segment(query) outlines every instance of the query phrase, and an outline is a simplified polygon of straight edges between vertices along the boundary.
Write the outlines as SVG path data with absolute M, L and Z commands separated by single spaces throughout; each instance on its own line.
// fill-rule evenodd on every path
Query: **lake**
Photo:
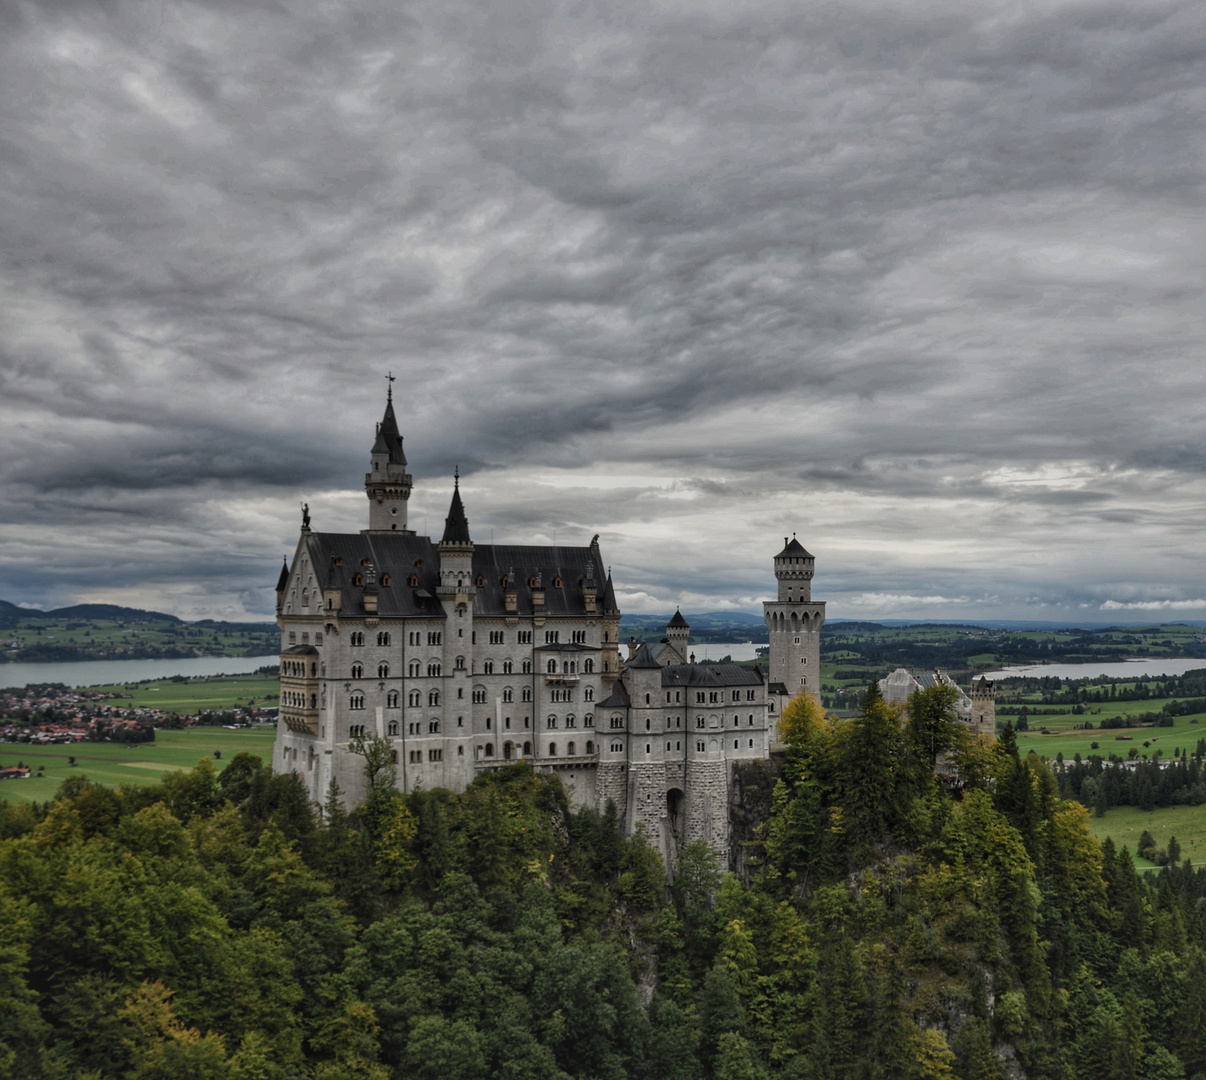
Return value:
M 0 688 L 25 686 L 29 684 L 60 683 L 70 686 L 89 686 L 123 684 L 158 680 L 176 675 L 197 676 L 246 674 L 268 665 L 276 665 L 279 661 L 278 654 L 253 657 L 199 657 L 178 659 L 106 660 L 59 663 L 18 663 L 0 664 Z
M 1155 677 L 1179 676 L 1190 670 L 1206 667 L 1206 658 L 1146 658 L 1115 662 L 1097 662 L 1077 664 L 1054 664 L 1014 667 L 983 673 L 992 680 L 1014 677 L 1058 677 L 1062 679 L 1075 679 L 1092 678 L 1102 675 L 1118 678 Z
M 767 647 L 765 643 L 761 644 L 745 642 L 746 643 L 690 643 L 688 653 L 694 652 L 697 662 L 711 661 L 715 662 L 726 656 L 730 656 L 733 661 L 745 661 L 757 659 L 756 649 Z

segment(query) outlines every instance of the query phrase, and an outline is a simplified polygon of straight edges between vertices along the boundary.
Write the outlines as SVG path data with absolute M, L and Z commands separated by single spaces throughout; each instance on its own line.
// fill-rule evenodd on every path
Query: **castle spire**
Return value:
M 461 544 L 468 544 L 472 543 L 464 508 L 459 491 L 459 464 L 454 474 L 454 490 L 443 536 L 440 544 L 456 543 Z
M 365 477 L 366 493 L 370 501 L 369 531 L 392 531 L 408 533 L 406 512 L 413 481 L 406 469 L 407 462 L 392 400 L 392 383 L 394 379 L 391 373 L 388 377 L 387 401 L 382 421 L 377 424 L 375 441 L 371 452 L 370 471 Z

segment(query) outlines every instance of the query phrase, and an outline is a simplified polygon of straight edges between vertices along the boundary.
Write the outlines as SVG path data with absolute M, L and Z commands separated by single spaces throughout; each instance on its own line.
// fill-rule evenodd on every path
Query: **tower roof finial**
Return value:
M 387 403 L 392 402 L 392 384 L 395 380 L 391 370 L 385 378 L 387 379 Z

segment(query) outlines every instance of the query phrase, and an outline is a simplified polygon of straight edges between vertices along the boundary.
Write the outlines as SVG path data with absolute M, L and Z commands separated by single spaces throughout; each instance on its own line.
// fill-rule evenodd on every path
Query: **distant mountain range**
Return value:
M 206 619 L 189 622 L 170 614 L 107 604 L 81 604 L 48 610 L 42 610 L 17 606 L 8 601 L 0 600 L 0 628 L 16 627 L 24 619 L 41 619 L 85 622 L 93 620 L 108 620 L 134 624 L 168 624 L 204 628 L 231 628 L 249 631 L 273 631 L 277 629 L 275 622 L 235 622 Z

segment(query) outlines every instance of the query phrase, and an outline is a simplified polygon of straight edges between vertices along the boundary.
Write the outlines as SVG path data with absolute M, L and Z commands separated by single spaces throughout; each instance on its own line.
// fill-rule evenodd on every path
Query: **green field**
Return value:
M 1099 839 L 1112 838 L 1117 848 L 1128 847 L 1137 867 L 1146 868 L 1154 866 L 1151 862 L 1139 858 L 1136 854 L 1142 832 L 1146 830 L 1152 834 L 1159 848 L 1165 848 L 1170 836 L 1175 836 L 1180 844 L 1183 858 L 1190 858 L 1195 865 L 1206 864 L 1206 806 L 1159 808 L 1150 812 L 1134 807 L 1117 807 L 1109 810 L 1104 817 L 1090 817 L 1090 829 Z
M 1078 751 L 1084 759 L 1095 753 L 1107 758 L 1112 753 L 1124 758 L 1128 757 L 1130 748 L 1137 748 L 1141 757 L 1153 757 L 1161 749 L 1164 757 L 1173 758 L 1174 747 L 1193 752 L 1200 739 L 1206 738 L 1206 714 L 1174 717 L 1174 727 L 1136 727 L 1120 729 L 1092 730 L 1074 729 L 1073 724 L 1089 720 L 1098 721 L 1108 714 L 1104 705 L 1101 715 L 1041 717 L 1030 716 L 1030 730 L 1017 735 L 1019 753 L 1025 754 L 1032 750 L 1041 756 L 1053 760 L 1058 753 L 1071 760 Z M 1115 707 L 1115 714 L 1160 709 L 1163 700 L 1131 702 Z M 1038 729 L 1040 725 L 1047 727 L 1049 734 L 1042 734 Z M 999 721 L 1006 720 L 1015 721 L 1015 717 L 998 717 Z M 1130 735 L 1130 740 L 1116 738 Z
M 249 675 L 197 677 L 181 681 L 167 679 L 124 686 L 120 684 L 91 688 L 131 696 L 109 699 L 107 703 L 124 707 L 147 707 L 184 714 L 193 714 L 207 710 L 226 710 L 235 705 L 275 705 L 279 694 L 279 681 L 277 675 Z
M 112 743 L 80 743 L 72 745 L 38 746 L 0 743 L 0 764 L 11 766 L 21 762 L 35 769 L 35 776 L 27 780 L 0 781 L 0 798 L 10 801 L 30 800 L 43 801 L 52 798 L 62 780 L 69 775 L 84 774 L 91 780 L 115 786 L 124 783 L 147 785 L 157 783 L 164 771 L 193 768 L 203 757 L 214 757 L 216 750 L 222 755 L 214 764 L 221 769 L 241 750 L 269 760 L 276 727 L 270 724 L 252 729 L 232 730 L 221 727 L 207 727 L 184 730 L 159 730 L 155 742 L 131 746 Z M 36 769 L 44 765 L 46 774 L 37 779 Z M 70 756 L 75 756 L 76 764 L 73 768 L 68 762 Z

